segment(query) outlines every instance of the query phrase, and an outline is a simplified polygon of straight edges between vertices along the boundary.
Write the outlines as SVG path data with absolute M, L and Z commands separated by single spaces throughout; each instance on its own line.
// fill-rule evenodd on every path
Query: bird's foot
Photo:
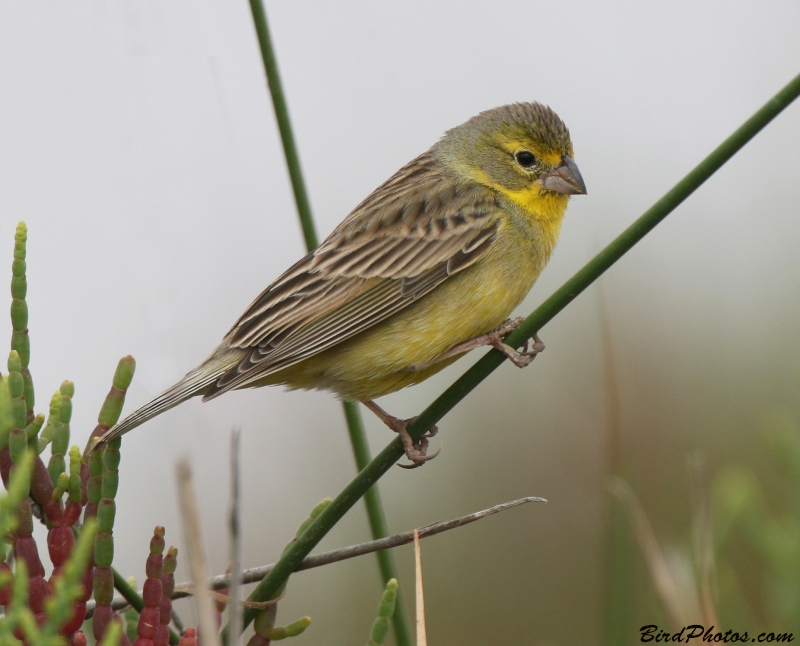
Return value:
M 500 351 L 518 367 L 525 367 L 531 363 L 537 354 L 543 351 L 545 347 L 538 335 L 533 335 L 533 345 L 529 351 L 528 346 L 529 341 L 526 341 L 521 352 L 505 343 L 504 339 L 524 320 L 520 317 L 508 319 L 494 330 L 455 346 L 436 359 L 437 362 L 469 351 L 484 346 L 491 346 Z
M 489 342 L 490 345 L 501 352 L 519 368 L 523 368 L 527 366 L 534 360 L 537 355 L 545 349 L 544 344 L 536 333 L 532 336 L 533 343 L 529 351 L 529 341 L 525 341 L 522 351 L 517 350 L 511 346 L 505 343 L 502 337 L 494 337 Z
M 441 449 L 430 455 L 426 455 L 429 445 L 429 439 L 437 434 L 438 428 L 434 425 L 415 441 L 408 432 L 407 427 L 416 417 L 402 420 L 387 413 L 373 401 L 361 402 L 392 430 L 399 434 L 404 447 L 406 456 L 413 464 L 407 465 L 397 463 L 400 467 L 408 469 L 416 468 L 438 456 Z
M 439 455 L 441 448 L 437 449 L 433 454 L 427 456 L 427 452 L 429 445 L 429 439 L 438 433 L 438 427 L 434 425 L 425 433 L 416 440 L 413 440 L 407 430 L 407 426 L 417 418 L 413 417 L 405 420 L 396 420 L 398 423 L 398 428 L 394 429 L 399 434 L 404 446 L 406 457 L 413 463 L 408 465 L 397 463 L 397 466 L 407 469 L 413 469 L 421 466 L 426 462 L 431 460 Z

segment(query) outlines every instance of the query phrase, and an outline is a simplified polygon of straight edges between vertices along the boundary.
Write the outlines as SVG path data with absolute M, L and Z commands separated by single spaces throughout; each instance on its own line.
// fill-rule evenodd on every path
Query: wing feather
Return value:
M 236 365 L 223 372 L 203 397 L 207 400 L 234 388 L 245 386 L 346 340 L 393 315 L 437 287 L 450 276 L 478 261 L 497 237 L 500 212 L 494 193 L 476 185 L 459 184 L 456 179 L 444 175 L 429 152 L 408 164 L 357 207 L 316 250 L 303 258 L 260 294 L 226 336 L 225 341 L 232 348 L 248 351 Z

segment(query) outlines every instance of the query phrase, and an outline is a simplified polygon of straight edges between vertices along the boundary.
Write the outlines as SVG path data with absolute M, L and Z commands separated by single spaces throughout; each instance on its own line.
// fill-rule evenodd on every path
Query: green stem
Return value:
M 527 318 L 506 340 L 510 345 L 517 347 L 545 325 L 684 200 L 762 129 L 800 94 L 800 74 L 727 139 L 652 207 L 570 279 Z M 264 601 L 270 598 L 318 543 L 345 514 L 403 454 L 401 439 L 396 438 L 359 473 L 307 529 L 301 537 L 288 548 L 266 577 L 262 580 L 250 596 L 249 601 Z M 504 356 L 496 350 L 491 350 L 477 362 L 429 406 L 409 425 L 408 432 L 416 438 L 436 423 L 505 360 Z M 245 627 L 252 621 L 256 611 L 248 608 L 244 614 Z
M 302 229 L 307 249 L 310 251 L 318 246 L 318 240 L 302 173 L 299 158 L 280 77 L 264 8 L 261 0 L 250 0 L 250 4 L 276 117 Z
M 318 239 L 299 159 L 288 110 L 270 34 L 265 10 L 261 0 L 249 0 L 277 121 L 294 194 L 297 209 L 307 249 L 311 251 L 318 246 Z M 345 402 L 343 406 L 355 458 L 359 471 L 371 461 L 370 453 L 358 405 Z M 385 515 L 377 487 L 372 487 L 364 498 L 373 540 L 389 536 Z M 412 642 L 410 626 L 402 596 L 398 594 L 396 610 L 392 620 L 398 646 L 411 646 Z M 383 585 L 398 577 L 392 553 L 388 551 L 376 552 Z
M 634 558 L 637 548 L 630 525 L 618 500 L 611 500 L 611 495 L 607 492 L 605 501 L 604 576 L 603 590 L 604 618 L 604 628 L 603 643 L 607 646 L 615 646 L 626 642 L 629 638 L 636 605 L 635 601 L 637 594 L 634 583 L 635 579 Z
M 140 613 L 144 608 L 144 603 L 142 598 L 138 593 L 117 570 L 112 568 L 113 572 L 114 586 L 116 589 L 136 611 Z M 168 628 L 170 636 L 169 641 L 171 645 L 177 645 L 180 641 L 180 636 L 172 628 Z
M 636 547 L 633 541 L 631 528 L 617 499 L 608 492 L 605 498 L 603 556 L 604 572 L 603 591 L 604 645 L 609 646 L 625 643 L 633 622 L 634 598 L 635 592 L 633 584 L 633 558 Z M 613 477 L 621 477 L 630 483 L 631 477 L 624 473 L 626 463 L 623 448 L 620 402 L 614 347 L 603 281 L 598 283 L 600 332 L 604 358 L 605 386 L 607 405 L 607 418 L 605 472 L 604 482 L 609 483 Z
M 372 461 L 358 404 L 350 402 L 343 402 L 350 437 L 358 471 L 362 471 Z M 364 493 L 364 498 L 367 509 L 370 528 L 373 539 L 383 538 L 389 535 L 387 524 L 379 491 L 376 483 Z M 392 623 L 398 645 L 413 644 L 413 642 L 402 590 L 398 588 L 397 593 L 395 611 L 392 616 Z M 389 550 L 380 550 L 376 554 L 382 579 L 384 583 L 398 578 L 393 552 Z

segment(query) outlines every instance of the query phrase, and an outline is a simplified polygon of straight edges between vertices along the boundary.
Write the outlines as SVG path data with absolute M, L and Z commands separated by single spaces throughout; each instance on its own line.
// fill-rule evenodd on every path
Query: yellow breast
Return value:
M 372 399 L 419 382 L 442 369 L 457 358 L 436 363 L 422 370 L 417 367 L 428 365 L 454 346 L 492 330 L 505 320 L 527 294 L 552 253 L 560 228 L 561 218 L 533 219 L 523 211 L 509 206 L 507 216 L 502 219 L 497 238 L 486 256 L 473 266 L 449 279 L 430 293 L 397 314 L 341 344 L 271 376 L 269 383 L 282 383 L 292 388 L 330 389 L 344 399 L 362 400 Z

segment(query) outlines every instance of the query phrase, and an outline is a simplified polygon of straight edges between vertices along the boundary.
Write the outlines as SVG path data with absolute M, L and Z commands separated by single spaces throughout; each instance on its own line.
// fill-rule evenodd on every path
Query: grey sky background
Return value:
M 28 271 L 32 362 L 40 412 L 65 377 L 76 382 L 72 442 L 84 446 L 119 357 L 131 353 L 139 362 L 126 412 L 171 384 L 205 357 L 253 298 L 304 250 L 247 4 L 199 2 L 0 3 L 0 248 L 10 269 L 14 227 L 21 218 L 29 225 Z M 368 192 L 448 130 L 481 110 L 514 101 L 538 100 L 551 106 L 568 124 L 589 195 L 572 200 L 556 255 L 519 312 L 529 312 L 799 72 L 798 2 L 411 2 L 266 2 L 319 234 L 326 235 Z M 665 447 L 714 444 L 753 402 L 789 407 L 799 375 L 800 257 L 800 106 L 793 105 L 602 279 L 609 320 L 617 350 L 624 423 L 653 439 L 633 441 L 653 458 Z M 592 288 L 542 332 L 548 350 L 524 373 L 506 365 L 441 424 L 442 457 L 419 471 L 394 470 L 381 482 L 393 530 L 399 531 L 528 494 L 551 498 L 547 509 L 525 509 L 463 538 L 437 538 L 427 552 L 430 619 L 473 629 L 493 570 L 502 571 L 520 607 L 538 610 L 512 620 L 499 611 L 481 620 L 491 625 L 517 621 L 546 643 L 576 643 L 597 620 L 597 523 L 602 499 L 603 372 L 597 289 Z M 183 405 L 124 437 L 116 531 L 118 567 L 142 578 L 148 538 L 155 524 L 167 525 L 167 540 L 182 547 L 174 490 L 174 462 L 187 455 L 195 465 L 213 571 L 224 570 L 229 429 L 243 428 L 247 567 L 272 561 L 310 507 L 344 486 L 355 473 L 339 406 L 328 394 L 261 389 Z M 379 595 L 373 561 L 295 577 L 280 615 L 285 622 L 310 613 L 316 623 L 297 644 L 343 644 L 366 635 Z M 388 397 L 383 403 L 397 416 L 413 416 L 464 370 L 470 357 L 420 387 Z M 368 538 L 360 506 L 322 545 L 329 548 Z M 487 552 L 534 553 L 530 578 L 512 583 L 515 556 L 502 567 Z M 365 413 L 374 452 L 384 447 L 391 435 Z M 459 567 L 477 577 L 455 592 L 445 583 Z M 10 336 L 10 322 L 1 318 L 0 339 Z M 571 566 L 583 568 L 573 579 L 560 575 Z M 564 624 L 579 614 L 578 628 Z

